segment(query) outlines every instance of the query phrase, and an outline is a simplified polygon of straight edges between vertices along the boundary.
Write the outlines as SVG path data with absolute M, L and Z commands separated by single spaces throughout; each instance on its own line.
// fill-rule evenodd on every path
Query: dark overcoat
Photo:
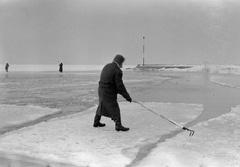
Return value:
M 63 72 L 63 64 L 61 62 L 59 65 L 59 72 Z
M 97 114 L 103 116 L 109 117 L 114 119 L 119 118 L 120 118 L 120 109 L 117 100 L 117 94 L 121 94 L 126 100 L 132 99 L 126 89 L 122 79 L 123 74 L 121 69 L 119 68 L 115 62 L 113 62 L 104 66 L 101 73 L 100 78 L 98 90 L 99 101 L 99 105 L 97 109 Z

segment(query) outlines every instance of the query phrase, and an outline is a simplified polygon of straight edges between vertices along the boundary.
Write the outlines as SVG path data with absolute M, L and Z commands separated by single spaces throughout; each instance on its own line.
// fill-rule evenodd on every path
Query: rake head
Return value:
M 186 130 L 190 132 L 189 137 L 193 136 L 195 132 L 194 131 L 194 130 L 189 129 L 185 127 L 181 128 L 184 130 Z

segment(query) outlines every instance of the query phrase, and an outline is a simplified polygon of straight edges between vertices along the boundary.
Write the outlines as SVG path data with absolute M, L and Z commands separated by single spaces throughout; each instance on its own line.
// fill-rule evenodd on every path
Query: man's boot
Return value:
M 94 127 L 104 127 L 105 125 L 105 124 L 100 122 L 101 118 L 101 116 L 97 114 L 96 113 L 94 120 L 93 128 Z
M 118 131 L 128 131 L 129 129 L 129 128 L 122 126 L 121 122 L 121 118 L 116 119 L 114 120 L 115 122 L 115 130 Z

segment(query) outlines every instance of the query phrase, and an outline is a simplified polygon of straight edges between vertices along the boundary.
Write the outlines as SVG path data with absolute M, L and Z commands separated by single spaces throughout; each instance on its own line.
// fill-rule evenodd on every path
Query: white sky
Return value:
M 126 57 L 126 64 L 135 64 L 142 63 L 142 54 L 143 36 L 145 36 L 145 63 L 158 64 L 162 63 L 175 64 L 201 64 L 205 61 L 217 64 L 240 64 L 240 24 L 240 2 L 236 0 L 140 0 L 0 0 L 0 64 L 8 63 L 13 64 L 55 64 L 61 61 L 65 64 L 104 64 L 110 62 L 115 55 L 119 53 Z

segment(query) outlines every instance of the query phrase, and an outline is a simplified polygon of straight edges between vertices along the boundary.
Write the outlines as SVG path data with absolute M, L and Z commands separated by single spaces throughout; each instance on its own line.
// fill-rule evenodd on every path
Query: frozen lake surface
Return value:
M 120 106 L 122 110 L 123 125 L 124 124 L 132 129 L 128 132 L 124 133 L 114 131 L 114 123 L 109 119 L 104 118 L 101 120 L 107 124 L 107 126 L 103 128 L 92 128 L 92 122 L 96 109 L 96 107 L 89 109 L 88 111 L 66 117 L 51 120 L 46 123 L 45 122 L 29 127 L 18 130 L 18 134 L 14 131 L 5 135 L 0 141 L 0 147 L 2 151 L 9 151 L 26 155 L 30 155 L 34 157 L 40 157 L 48 160 L 52 160 L 60 162 L 67 162 L 79 166 L 115 166 L 119 167 L 128 165 L 134 159 L 141 148 L 152 144 L 158 141 L 161 136 L 175 130 L 179 130 L 179 128 L 166 121 L 160 119 L 154 115 L 148 112 L 143 108 L 137 104 L 131 104 L 121 101 Z M 157 111 L 161 114 L 168 116 L 182 124 L 189 122 L 197 117 L 202 112 L 202 105 L 186 104 L 145 103 L 145 105 Z M 188 133 L 185 131 L 184 136 L 188 138 Z
M 110 119 L 102 118 L 107 125 L 103 128 L 93 128 L 92 123 L 98 101 L 97 94 L 97 85 L 100 73 L 99 69 L 90 71 L 68 71 L 63 73 L 42 71 L 43 72 L 18 72 L 0 73 L 0 85 L 1 95 L 0 99 L 1 131 L 9 126 L 17 126 L 17 129 L 2 133 L 0 137 L 0 157 L 10 154 L 29 156 L 42 159 L 41 164 L 60 166 L 61 162 L 67 163 L 78 166 L 115 166 L 119 167 L 126 166 L 167 166 L 171 167 L 192 166 L 239 166 L 240 144 L 237 139 L 240 133 L 239 127 L 240 115 L 239 99 L 240 97 L 238 75 L 200 72 L 148 71 L 124 71 L 124 82 L 133 99 L 141 102 L 151 109 L 183 125 L 195 130 L 194 136 L 189 138 L 187 132 L 151 113 L 137 104 L 125 102 L 119 95 L 119 99 L 124 125 L 130 127 L 130 131 L 125 133 L 115 132 L 113 123 Z M 45 115 L 54 115 L 46 118 L 44 122 L 33 122 Z M 23 127 L 18 125 L 31 121 L 31 126 Z M 3 163 L 8 164 L 10 160 L 0 158 Z

